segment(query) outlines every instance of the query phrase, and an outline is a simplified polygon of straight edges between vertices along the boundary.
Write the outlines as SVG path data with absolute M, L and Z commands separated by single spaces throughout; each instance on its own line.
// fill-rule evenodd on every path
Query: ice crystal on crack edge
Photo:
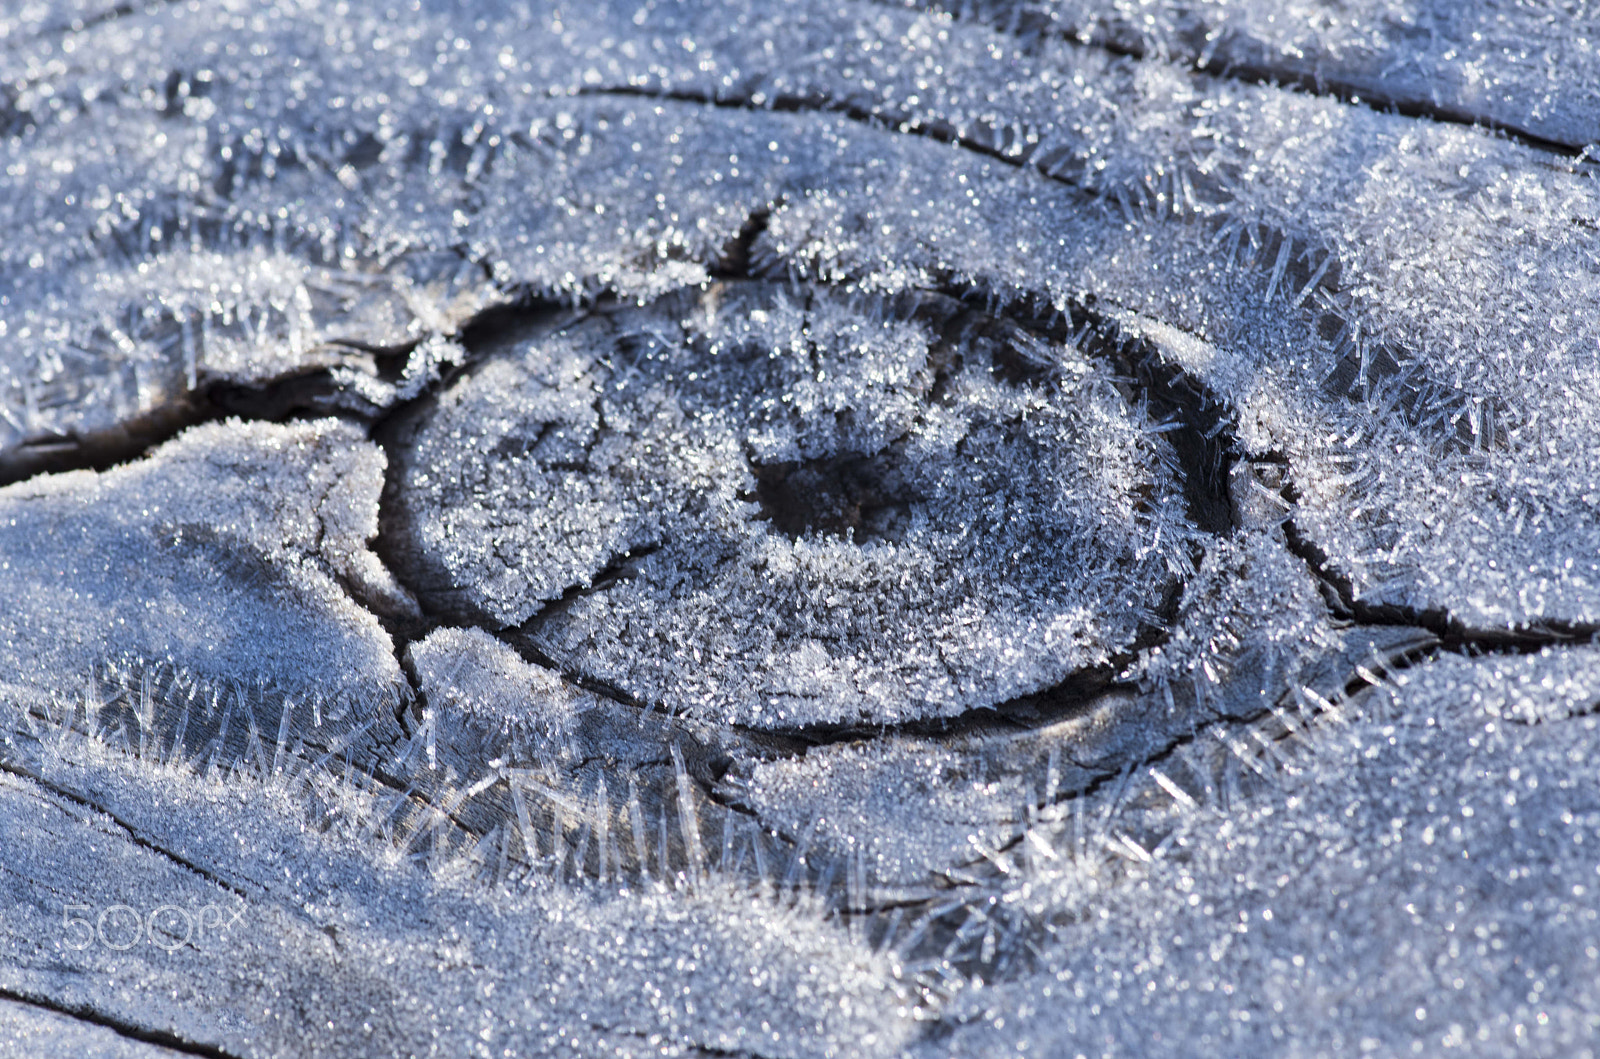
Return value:
M 1007 0 L 391 4 L 30 0 L 0 12 L 0 1054 L 117 1055 L 1595 1055 L 1600 1037 L 1600 267 L 1600 14 L 1584 3 Z

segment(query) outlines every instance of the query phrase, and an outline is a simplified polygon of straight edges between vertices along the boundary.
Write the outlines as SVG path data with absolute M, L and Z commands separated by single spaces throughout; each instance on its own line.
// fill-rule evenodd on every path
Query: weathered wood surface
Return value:
M 429 0 L 397 11 L 304 3 L 43 3 L 0 14 L 0 596 L 0 1053 L 33 1056 L 1321 1054 L 1591 1054 L 1600 1035 L 1600 432 L 1599 17 L 1576 4 L 1043 2 L 504 5 Z

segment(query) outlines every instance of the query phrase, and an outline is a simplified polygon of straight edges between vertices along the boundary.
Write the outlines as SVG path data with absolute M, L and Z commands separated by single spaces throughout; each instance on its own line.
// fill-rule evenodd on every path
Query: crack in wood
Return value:
M 1526 127 L 1465 108 L 1448 105 L 1426 96 L 1388 92 L 1376 82 L 1331 76 L 1320 70 L 1304 70 L 1228 57 L 1228 40 L 1204 34 L 1197 49 L 1189 41 L 1181 63 L 1195 73 L 1222 80 L 1300 90 L 1309 95 L 1332 99 L 1342 104 L 1499 134 L 1526 147 L 1579 160 L 1586 158 L 1588 144 L 1552 139 Z M 952 19 L 977 21 L 1026 45 L 1045 36 L 1079 48 L 1093 49 L 1137 61 L 1176 61 L 1153 50 L 1143 33 L 1114 25 L 1097 27 L 1057 22 L 1049 12 L 1012 0 L 996 3 L 963 1 L 958 5 L 941 0 L 893 0 L 885 6 L 914 8 L 949 15 Z M 1233 41 L 1236 45 L 1254 43 L 1242 39 Z
M 182 1054 L 214 1059 L 243 1059 L 242 1055 L 211 1044 L 192 1040 L 170 1031 L 152 1028 L 99 1010 L 87 1004 L 70 1004 L 48 997 L 0 986 L 0 999 L 59 1015 L 79 1022 L 104 1028 L 125 1039 L 168 1049 Z
M 106 818 L 123 831 L 135 846 L 150 851 L 210 883 L 243 899 L 251 897 L 244 888 L 217 872 L 164 847 L 135 826 L 89 796 L 51 781 L 34 770 L 14 762 L 0 760 L 0 771 L 28 781 L 53 795 Z

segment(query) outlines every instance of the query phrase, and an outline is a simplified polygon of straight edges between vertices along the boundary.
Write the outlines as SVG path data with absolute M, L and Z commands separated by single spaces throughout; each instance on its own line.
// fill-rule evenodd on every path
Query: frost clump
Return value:
M 181 765 L 132 758 L 92 742 L 70 741 L 43 755 L 44 786 L 10 773 L 0 785 L 0 825 L 8 839 L 0 945 L 9 991 L 54 1004 L 63 975 L 73 980 L 71 999 L 105 1021 L 153 1028 L 189 1045 L 184 1054 L 369 1056 L 376 1054 L 640 1055 L 719 1051 L 794 1056 L 898 1054 L 916 1034 L 915 993 L 902 982 L 894 960 L 817 916 L 811 902 L 761 900 L 742 887 L 701 880 L 693 888 L 640 882 L 615 889 L 568 883 L 547 869 L 496 877 L 492 868 L 503 830 L 483 841 L 438 841 L 396 824 L 397 805 L 441 789 L 436 782 L 399 791 L 312 769 L 293 777 L 247 769 L 198 775 Z M 119 903 L 141 911 L 167 906 L 149 944 L 76 947 L 77 931 L 63 928 L 63 905 L 94 922 L 100 910 Z M 69 1036 L 55 1052 L 35 1046 L 34 1031 L 0 1007 L 0 1053 L 26 1055 L 85 1054 Z M 122 944 L 130 913 L 114 913 L 105 936 Z M 454 820 L 478 822 L 472 802 L 458 803 Z M 195 928 L 183 944 L 184 912 Z M 456 826 L 436 811 L 442 829 Z
M 0 593 L 8 601 L 0 620 L 8 699 L 31 704 L 76 691 L 105 664 L 176 667 L 214 690 L 264 678 L 303 701 L 313 697 L 373 702 L 403 698 L 405 688 L 384 629 L 350 593 L 391 614 L 414 613 L 414 604 L 366 545 L 375 532 L 385 458 L 359 431 L 334 420 L 284 425 L 225 422 L 192 429 L 143 460 L 102 473 L 83 471 L 38 478 L 0 490 L 0 519 L 7 526 L 0 552 Z
M 718 721 L 781 726 L 950 714 L 1040 689 L 1129 646 L 1184 566 L 1190 533 L 1165 443 L 1125 405 L 1112 380 L 1076 352 L 944 298 L 897 303 L 757 285 L 715 285 L 703 294 L 591 319 L 483 365 L 419 419 L 401 450 L 396 527 L 401 551 L 431 603 L 507 628 L 564 668 L 653 705 Z
M 1183 753 L 1148 770 L 1148 792 L 1107 801 L 1086 851 L 1068 827 L 1039 829 L 1058 856 L 1034 858 L 988 907 L 1022 935 L 1051 938 L 1016 982 L 968 992 L 944 1014 L 957 1031 L 926 1054 L 992 1055 L 1018 1046 L 1069 1052 L 1093 1040 L 1109 1055 L 1390 1054 L 1438 1053 L 1592 1055 L 1600 1020 L 1596 842 L 1600 840 L 1600 811 L 1592 794 L 1600 721 L 1577 713 L 1593 705 L 1594 651 L 1585 647 L 1564 667 L 1542 658 L 1442 656 L 1400 673 L 1381 688 L 1332 712 L 1295 739 L 1238 739 L 1221 757 L 1224 774 L 1201 786 L 1182 772 Z M 1509 706 L 1509 713 L 1546 718 L 1536 725 L 1484 717 Z M 1099 854 L 1101 841 L 1130 851 L 1137 840 L 1144 858 Z
M 1164 701 L 1178 726 L 1218 717 L 1247 718 L 1270 707 L 1285 692 L 1309 679 L 1308 671 L 1343 646 L 1345 637 L 1330 624 L 1325 604 L 1303 562 L 1288 552 L 1278 529 L 1260 527 L 1212 541 L 1189 583 L 1167 638 L 1144 653 L 1128 674 L 1153 696 Z
M 514 727 L 538 731 L 546 740 L 561 735 L 571 724 L 575 714 L 594 702 L 592 696 L 561 680 L 555 673 L 526 664 L 514 650 L 482 630 L 444 628 L 434 632 L 408 649 L 408 658 L 428 699 L 430 711 L 456 711 L 486 726 L 504 731 Z
M 812 749 L 802 758 L 762 762 L 725 780 L 720 793 L 756 813 L 763 824 L 795 837 L 815 857 L 829 856 L 858 869 L 878 899 L 926 894 L 925 888 L 945 878 L 963 878 L 962 868 L 1009 844 L 1039 790 L 1019 773 L 998 770 L 991 775 L 985 756 L 961 745 L 950 747 L 938 741 L 887 736 L 873 741 Z

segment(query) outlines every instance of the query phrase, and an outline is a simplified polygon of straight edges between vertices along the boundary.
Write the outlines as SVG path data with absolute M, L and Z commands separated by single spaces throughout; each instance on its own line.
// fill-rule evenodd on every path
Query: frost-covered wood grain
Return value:
M 763 728 L 952 715 L 1043 689 L 1128 647 L 1161 607 L 1187 557 L 1174 455 L 1090 360 L 944 298 L 902 305 L 871 298 L 852 306 L 825 291 L 715 283 L 697 298 L 672 297 L 536 339 L 452 385 L 395 446 L 393 545 L 398 562 L 433 609 L 505 630 L 565 669 L 672 712 Z
M 0 495 L 0 1051 L 22 1055 L 554 1054 L 1591 1055 L 1600 1033 L 1600 807 L 1593 764 L 1600 698 L 1600 355 L 1599 18 L 1583 3 L 1169 3 L 1164 0 L 539 4 L 81 3 L 0 11 Z

